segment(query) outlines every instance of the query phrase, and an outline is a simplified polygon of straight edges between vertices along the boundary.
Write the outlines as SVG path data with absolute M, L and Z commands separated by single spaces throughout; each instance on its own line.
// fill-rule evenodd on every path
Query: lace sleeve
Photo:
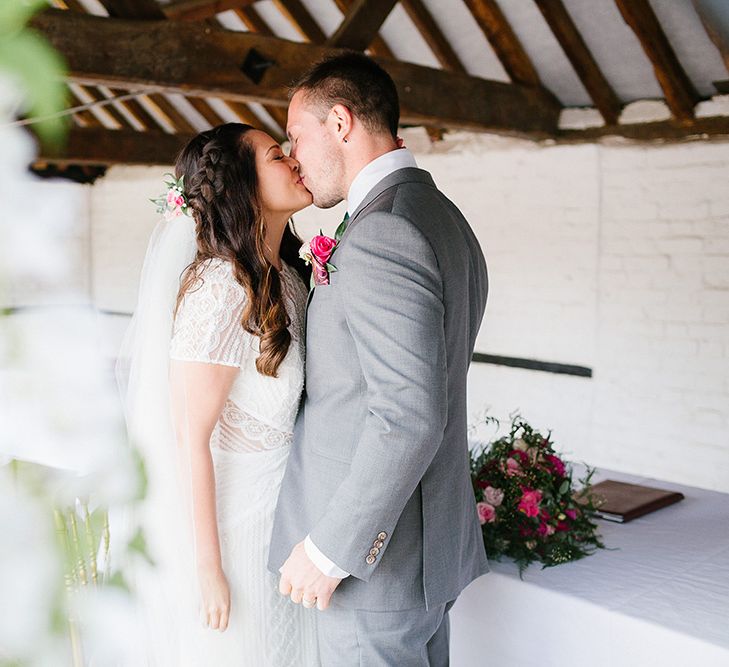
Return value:
M 170 359 L 202 362 L 241 367 L 246 357 L 253 349 L 254 337 L 243 329 L 241 322 L 246 300 L 245 289 L 235 280 L 229 263 L 219 260 L 202 272 L 203 284 L 185 294 L 175 320 L 170 348 Z

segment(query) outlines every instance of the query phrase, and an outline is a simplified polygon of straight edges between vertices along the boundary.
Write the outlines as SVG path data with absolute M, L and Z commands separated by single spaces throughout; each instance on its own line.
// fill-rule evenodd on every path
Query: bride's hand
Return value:
M 199 568 L 198 573 L 201 601 L 200 616 L 204 627 L 225 631 L 228 625 L 230 610 L 230 595 L 229 586 L 223 570 L 219 567 Z

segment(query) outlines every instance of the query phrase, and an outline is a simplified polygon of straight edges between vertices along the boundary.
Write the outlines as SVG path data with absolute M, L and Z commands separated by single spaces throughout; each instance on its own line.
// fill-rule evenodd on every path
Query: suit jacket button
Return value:
M 373 544 L 374 547 L 378 549 L 380 549 L 384 546 L 384 542 L 380 540 L 376 540 Z
M 380 532 L 377 537 L 378 540 L 385 540 L 387 537 L 387 533 L 383 531 L 384 532 Z
M 380 553 L 380 549 L 376 547 L 372 547 L 374 548 L 370 549 L 370 555 L 375 556 L 376 556 Z
M 376 560 L 375 556 L 371 555 L 366 556 L 366 560 L 367 564 L 372 565 L 375 561 Z

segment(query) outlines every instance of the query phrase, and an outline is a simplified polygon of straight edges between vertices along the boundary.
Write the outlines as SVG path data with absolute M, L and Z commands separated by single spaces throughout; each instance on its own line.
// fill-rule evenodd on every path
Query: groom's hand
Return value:
M 282 595 L 289 595 L 292 601 L 298 604 L 304 601 L 315 601 L 318 609 L 323 611 L 327 608 L 332 594 L 342 579 L 325 576 L 307 556 L 303 540 L 294 547 L 289 557 L 280 569 L 281 575 L 279 586 L 279 590 Z

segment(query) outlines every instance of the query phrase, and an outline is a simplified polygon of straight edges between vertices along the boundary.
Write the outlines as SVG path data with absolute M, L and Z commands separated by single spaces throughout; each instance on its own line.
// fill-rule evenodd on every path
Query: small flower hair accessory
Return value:
M 165 181 L 167 188 L 167 192 L 154 199 L 150 199 L 151 202 L 157 205 L 157 213 L 162 214 L 167 221 L 177 218 L 183 214 L 190 216 L 190 209 L 187 198 L 184 192 L 184 175 L 177 179 L 172 174 L 168 173 L 164 176 L 169 176 L 172 180 Z

